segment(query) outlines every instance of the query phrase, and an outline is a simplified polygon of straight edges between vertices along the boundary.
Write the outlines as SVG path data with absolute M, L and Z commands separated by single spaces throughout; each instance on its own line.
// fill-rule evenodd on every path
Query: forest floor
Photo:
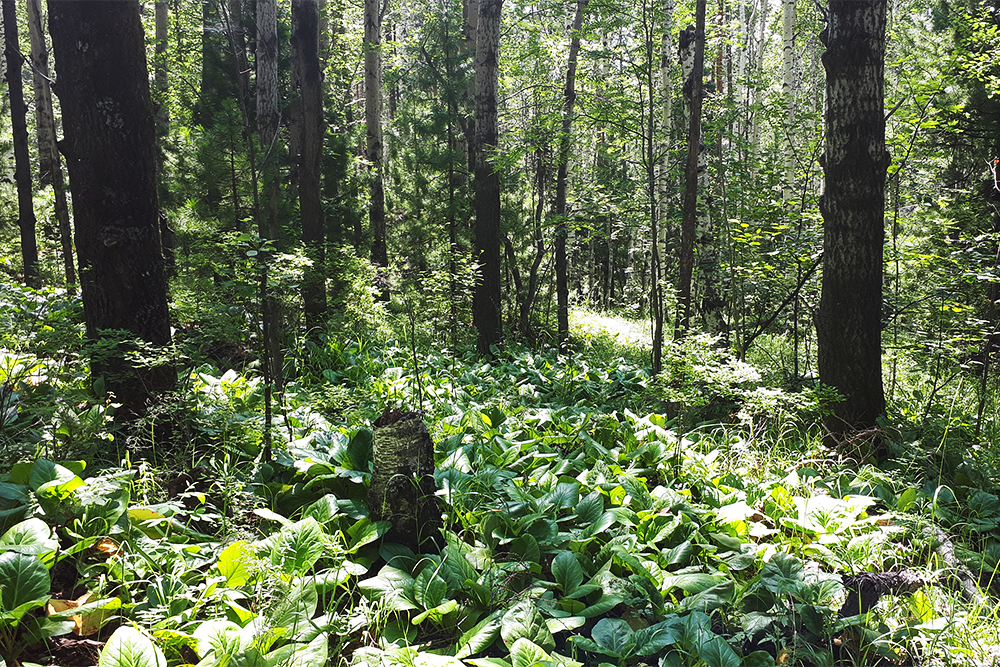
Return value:
M 12 387 L 2 441 L 13 463 L 0 478 L 0 583 L 4 583 L 0 653 L 11 667 L 28 655 L 39 664 L 59 664 L 69 646 L 108 665 L 316 665 L 461 667 L 604 666 L 999 665 L 1000 627 L 995 575 L 1000 569 L 1000 490 L 960 415 L 921 420 L 898 413 L 884 424 L 879 452 L 827 450 L 819 421 L 832 395 L 811 382 L 767 383 L 781 374 L 737 360 L 705 336 L 667 344 L 662 377 L 648 376 L 645 324 L 579 310 L 573 314 L 573 355 L 512 347 L 493 362 L 424 339 L 414 352 L 408 340 L 339 330 L 289 353 L 290 380 L 274 406 L 273 461 L 262 461 L 264 385 L 255 368 L 223 368 L 203 360 L 184 373 L 185 392 L 147 417 L 146 434 L 168 415 L 183 435 L 171 448 L 116 431 L 109 405 L 91 398 L 83 356 L 57 336 L 76 312 L 50 310 L 4 317 L 44 335 L 9 335 L 4 367 Z M 366 501 L 377 415 L 384 406 L 421 407 L 434 442 L 435 480 L 446 531 L 412 548 L 385 540 L 387 524 L 369 519 Z M 79 605 L 60 611 L 48 601 L 56 594 Z

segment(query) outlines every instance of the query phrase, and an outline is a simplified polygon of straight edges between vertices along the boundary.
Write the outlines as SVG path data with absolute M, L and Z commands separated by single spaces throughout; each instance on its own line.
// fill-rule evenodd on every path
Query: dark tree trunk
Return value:
M 824 219 L 824 255 L 821 298 L 817 320 L 818 363 L 821 382 L 838 390 L 846 399 L 836 405 L 828 426 L 834 434 L 873 427 L 886 408 L 881 371 L 881 325 L 884 229 L 884 188 L 889 157 L 885 147 L 884 92 L 884 60 L 886 17 L 886 0 L 831 0 L 823 61 L 827 74 L 826 144 L 823 160 L 826 187 L 819 206 Z
M 381 120 L 383 105 L 382 99 L 381 4 L 378 0 L 365 0 L 364 9 L 365 104 L 366 155 L 371 171 L 369 214 L 371 234 L 371 259 L 380 272 L 381 281 L 380 296 L 381 300 L 388 300 L 388 289 L 383 273 L 388 264 L 386 220 L 384 186 L 384 152 Z
M 434 551 L 440 549 L 441 511 L 437 501 L 434 473 L 434 444 L 419 412 L 404 413 L 387 407 L 381 416 L 374 422 L 373 473 L 366 499 L 372 521 L 390 521 L 390 527 L 384 539 L 410 547 L 415 553 L 427 553 L 430 545 Z
M 313 263 L 305 273 L 302 288 L 307 327 L 321 326 L 326 313 L 325 254 L 324 214 L 322 205 L 320 172 L 324 130 L 323 109 L 322 73 L 319 56 L 319 20 L 316 0 L 292 0 L 292 41 L 295 83 L 298 90 L 299 117 L 301 124 L 301 143 L 297 161 L 299 168 L 299 207 L 302 229 L 302 239 L 309 257 Z
M 566 349 L 569 335 L 569 314 L 566 244 L 568 234 L 567 213 L 567 186 L 573 112 L 576 99 L 575 81 L 583 16 L 589 0 L 578 0 L 572 29 L 563 99 L 562 120 L 558 159 L 555 200 L 555 213 L 557 224 L 554 244 L 557 300 L 557 320 L 559 348 Z
M 88 337 L 96 342 L 107 335 L 105 330 L 124 330 L 129 335 L 155 345 L 166 345 L 170 339 L 167 287 L 161 250 L 156 185 L 155 134 L 138 0 L 49 0 L 49 19 L 59 83 L 57 89 L 62 108 L 65 138 L 61 146 L 67 160 L 72 191 L 81 284 Z M 107 356 L 93 358 L 92 373 L 105 376 L 105 387 L 114 393 L 127 417 L 141 413 L 152 394 L 173 389 L 177 378 L 171 365 L 136 368 L 125 358 L 121 344 Z
M 499 176 L 495 169 L 494 153 L 498 145 L 498 75 L 500 26 L 503 0 L 481 0 L 476 55 L 476 103 L 475 230 L 476 256 L 482 274 L 474 295 L 473 313 L 477 334 L 477 347 L 480 354 L 491 355 L 491 346 L 502 344 L 501 306 L 500 199 Z
M 696 25 L 694 29 L 688 28 L 680 33 L 680 49 L 684 60 L 684 51 L 693 47 L 694 51 L 691 77 L 685 76 L 684 93 L 689 109 L 688 118 L 688 141 L 685 174 L 685 185 L 679 258 L 680 273 L 677 302 L 678 314 L 674 338 L 682 336 L 689 330 L 692 311 L 692 290 L 694 259 L 694 249 L 697 226 L 699 159 L 701 140 L 701 130 L 705 21 L 705 0 L 698 0 L 696 7 Z
M 15 177 L 18 199 L 18 219 L 24 280 L 28 286 L 40 287 L 40 277 L 38 271 L 38 254 L 35 234 L 36 220 L 33 208 L 32 182 L 26 117 L 27 109 L 24 98 L 21 70 L 23 59 L 20 54 L 15 5 L 14 0 L 2 0 L 2 9 L 5 44 L 6 80 L 9 92 L 15 163 Z

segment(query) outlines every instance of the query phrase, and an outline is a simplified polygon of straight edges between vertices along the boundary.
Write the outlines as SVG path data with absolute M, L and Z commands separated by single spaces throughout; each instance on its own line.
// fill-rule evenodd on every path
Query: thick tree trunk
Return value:
M 71 285 L 76 283 L 75 261 L 73 256 L 72 231 L 61 162 L 56 145 L 56 135 L 45 32 L 42 26 L 41 0 L 27 0 L 28 27 L 31 46 L 31 56 L 35 96 L 36 123 L 39 157 L 40 184 L 52 184 L 54 197 L 54 211 L 59 229 L 66 282 Z
M 382 23 L 381 4 L 380 0 L 365 0 L 364 9 L 365 104 L 366 155 L 371 175 L 369 210 L 371 237 L 371 259 L 381 274 L 388 266 L 386 219 L 384 189 L 384 157 L 383 136 L 381 119 L 383 110 L 381 32 Z M 380 296 L 382 300 L 388 300 L 388 289 L 383 277 Z
M 99 341 L 107 330 L 121 330 L 148 343 L 165 346 L 171 338 L 157 202 L 154 120 L 152 116 L 143 33 L 138 0 L 96 0 L 89 2 L 50 0 L 48 6 L 65 135 L 61 148 L 67 160 L 72 191 L 78 256 L 88 338 Z M 121 345 L 109 355 L 92 359 L 92 373 L 105 376 L 105 387 L 114 393 L 127 417 L 141 413 L 152 394 L 174 388 L 177 376 L 170 365 L 136 368 L 126 359 Z
M 481 275 L 475 291 L 473 309 L 474 323 L 477 330 L 477 347 L 480 354 L 491 355 L 491 346 L 502 344 L 500 254 L 500 185 L 493 154 L 498 146 L 498 124 L 497 109 L 498 101 L 499 47 L 502 0 L 481 0 L 476 55 L 476 151 L 475 174 L 475 259 L 479 264 Z
M 430 545 L 440 548 L 441 512 L 437 500 L 434 473 L 434 444 L 419 412 L 406 413 L 387 407 L 380 418 L 375 421 L 373 453 L 374 469 L 366 498 L 371 520 L 376 521 L 390 521 L 390 528 L 385 536 L 386 540 L 407 546 L 417 553 L 427 553 Z
M 167 52 L 168 30 L 168 6 L 166 0 L 158 0 L 155 4 L 155 61 L 154 72 L 156 120 L 158 138 L 162 139 L 169 133 L 169 106 L 167 98 L 168 90 L 168 63 Z
M 292 42 L 295 84 L 298 90 L 298 102 L 302 141 L 297 161 L 299 168 L 299 209 L 302 227 L 302 239 L 313 265 L 306 270 L 302 288 L 307 326 L 312 327 L 320 326 L 325 316 L 326 308 L 324 215 L 321 196 L 321 175 L 320 171 L 324 132 L 322 74 L 319 56 L 319 24 L 316 0 L 292 0 Z
M 9 92 L 15 163 L 15 178 L 18 200 L 18 214 L 24 282 L 31 287 L 40 287 L 40 277 L 38 271 L 38 254 L 35 234 L 36 220 L 33 208 L 33 198 L 26 115 L 27 109 L 24 98 L 21 68 L 23 61 L 19 50 L 15 2 L 11 0 L 2 0 L 2 9 L 5 45 L 6 79 Z
M 823 61 L 827 74 L 826 140 L 824 157 L 825 191 L 819 202 L 824 221 L 824 257 L 821 298 L 817 320 L 818 363 L 821 381 L 844 395 L 828 425 L 833 434 L 873 427 L 886 408 L 881 371 L 881 332 L 884 230 L 884 188 L 889 158 L 885 145 L 884 94 L 884 59 L 887 0 L 831 0 Z
M 783 91 L 786 105 L 782 142 L 783 166 L 784 170 L 783 195 L 783 200 L 787 205 L 793 196 L 793 187 L 795 170 L 794 165 L 794 127 L 796 107 L 795 102 L 795 92 L 797 87 L 795 67 L 795 54 L 796 0 L 782 0 L 783 14 Z
M 554 212 L 557 222 L 554 247 L 557 297 L 557 318 L 558 340 L 560 348 L 565 350 L 568 344 L 569 329 L 568 314 L 569 313 L 566 244 L 568 234 L 567 211 L 567 195 L 568 165 L 570 157 L 571 134 L 576 92 L 575 81 L 579 51 L 581 42 L 580 35 L 584 13 L 590 0 L 578 0 L 572 28 L 563 99 L 562 120 L 559 147 Z

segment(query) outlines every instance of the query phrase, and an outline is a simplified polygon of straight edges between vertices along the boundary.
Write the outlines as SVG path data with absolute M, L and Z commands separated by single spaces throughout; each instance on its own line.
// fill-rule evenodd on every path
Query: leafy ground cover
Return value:
M 755 361 L 738 362 L 707 338 L 692 337 L 669 348 L 661 378 L 649 378 L 639 325 L 576 314 L 574 355 L 513 348 L 489 363 L 464 350 L 418 349 L 392 339 L 333 330 L 319 340 L 303 342 L 273 422 L 275 461 L 261 462 L 264 391 L 254 367 L 224 370 L 180 349 L 175 358 L 186 364 L 184 393 L 151 413 L 142 437 L 115 429 L 112 404 L 96 402 L 88 386 L 75 300 L 6 291 L 1 440 L 8 465 L 0 478 L 0 652 L 6 664 L 215 665 L 403 665 L 501 667 L 612 665 L 988 665 L 1000 660 L 996 573 L 1000 562 L 1000 501 L 995 479 L 956 418 L 942 425 L 899 418 L 885 424 L 877 446 L 869 437 L 828 450 L 818 420 L 833 395 L 804 381 L 794 391 L 765 383 Z M 442 548 L 420 554 L 381 539 L 386 526 L 370 520 L 363 501 L 372 461 L 372 421 L 385 405 L 422 409 L 436 442 L 437 484 L 446 526 Z M 898 580 L 876 591 L 849 597 L 863 573 L 888 573 Z M 155 441 L 165 421 L 175 430 L 172 444 Z M 638 333 L 615 337 L 615 327 Z

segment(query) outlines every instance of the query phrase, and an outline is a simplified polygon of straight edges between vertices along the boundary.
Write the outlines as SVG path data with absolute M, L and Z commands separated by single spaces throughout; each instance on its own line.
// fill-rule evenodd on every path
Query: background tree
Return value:
M 382 54 L 381 49 L 382 35 L 382 3 L 378 0 L 364 0 L 364 67 L 365 101 L 366 157 L 369 164 L 371 178 L 370 187 L 369 217 L 371 234 L 371 260 L 381 271 L 389 267 L 386 241 L 386 221 L 384 183 L 382 116 Z M 382 300 L 388 299 L 388 288 L 386 282 L 380 290 Z
M 120 331 L 153 345 L 166 345 L 171 337 L 157 203 L 155 138 L 142 26 L 138 0 L 98 0 L 83 3 L 72 0 L 50 0 L 48 6 L 65 135 L 61 148 L 66 156 L 72 192 L 81 284 L 88 337 L 93 341 L 108 340 L 112 347 L 108 355 L 94 355 L 91 368 L 95 377 L 104 375 L 106 388 L 115 394 L 125 415 L 139 414 L 152 394 L 174 389 L 176 374 L 170 365 L 139 367 L 126 357 L 129 346 L 116 342 L 109 332 Z
M 321 155 L 324 144 L 323 94 L 319 52 L 319 16 L 316 0 L 293 0 L 292 7 L 293 86 L 298 92 L 296 120 L 301 124 L 299 154 L 292 156 L 298 166 L 299 213 L 302 227 L 302 240 L 312 264 L 304 277 L 302 291 L 308 327 L 315 327 L 321 325 L 326 309 L 325 251 L 324 216 L 321 194 Z
M 61 161 L 56 145 L 56 130 L 52 99 L 48 52 L 42 18 L 41 0 L 27 0 L 26 4 L 31 52 L 32 77 L 35 96 L 34 104 L 39 163 L 39 185 L 51 184 L 54 198 L 54 214 L 57 221 L 62 252 L 64 273 L 67 283 L 73 284 L 77 281 L 72 241 L 72 232 Z
M 14 0 L 2 0 L 2 11 L 4 34 L 4 52 L 6 67 L 6 79 L 9 95 L 12 124 L 15 165 L 15 179 L 18 196 L 18 224 L 20 236 L 24 283 L 36 287 L 40 286 L 40 278 L 38 270 L 38 253 L 35 235 L 36 220 L 34 211 L 33 192 L 28 142 L 27 119 L 27 107 L 24 100 L 23 84 L 21 68 L 23 62 L 18 41 L 16 9 Z
M 480 0 L 476 57 L 476 151 L 475 174 L 475 248 L 481 274 L 475 293 L 473 312 L 477 334 L 477 347 L 480 354 L 490 355 L 492 346 L 499 345 L 502 340 L 500 260 L 500 179 L 496 167 L 496 152 L 499 141 L 497 112 L 498 96 L 499 52 L 502 0 Z
M 884 78 L 886 0 L 831 0 L 823 61 L 827 76 L 826 145 L 824 155 L 825 190 L 819 204 L 824 220 L 823 290 L 817 317 L 818 364 L 821 381 L 839 391 L 845 399 L 837 404 L 828 427 L 836 434 L 873 427 L 886 408 L 882 378 L 881 349 L 884 227 L 884 189 L 889 156 L 885 146 Z

